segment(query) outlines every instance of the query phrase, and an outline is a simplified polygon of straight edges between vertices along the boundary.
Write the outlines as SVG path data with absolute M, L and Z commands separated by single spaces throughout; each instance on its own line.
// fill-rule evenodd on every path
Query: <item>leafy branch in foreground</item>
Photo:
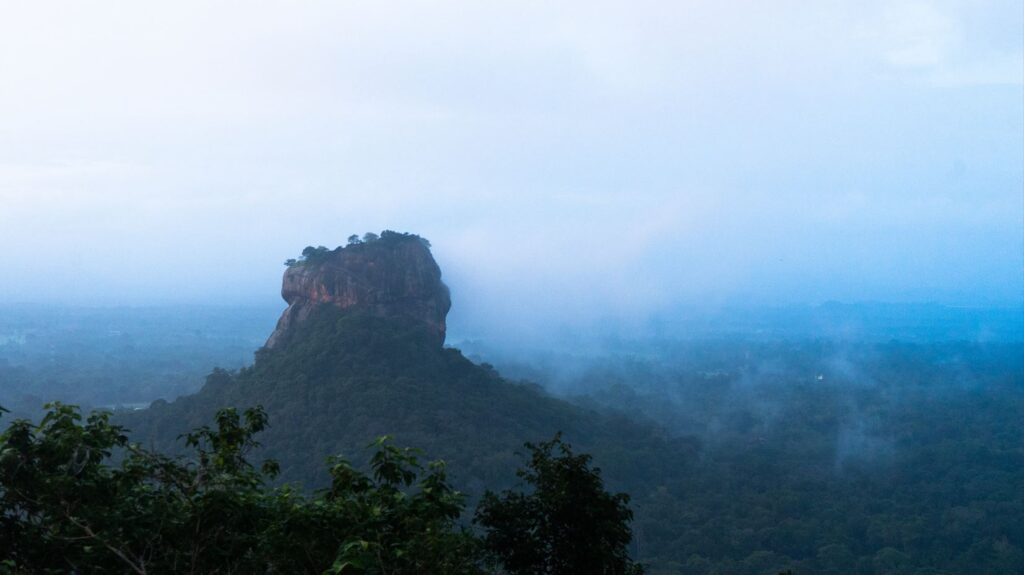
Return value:
M 534 455 L 520 476 L 535 486 L 533 495 L 487 495 L 476 517 L 488 534 L 479 538 L 457 522 L 464 512 L 464 497 L 449 484 L 443 462 L 420 463 L 417 450 L 396 448 L 386 436 L 373 443 L 368 475 L 341 457 L 329 459 L 330 487 L 307 496 L 291 486 L 271 487 L 267 483 L 278 471 L 276 462 L 266 460 L 258 470 L 246 457 L 258 446 L 253 437 L 268 426 L 267 414 L 259 407 L 246 410 L 224 409 L 216 413 L 215 427 L 203 426 L 183 436 L 192 458 L 171 458 L 130 443 L 124 428 L 111 423 L 107 413 L 93 413 L 84 418 L 77 407 L 59 404 L 47 405 L 48 412 L 38 424 L 16 419 L 0 436 L 0 573 L 284 573 L 392 575 L 433 574 L 484 574 L 490 566 L 504 573 L 641 573 L 625 553 L 630 539 L 628 497 L 605 493 L 598 470 L 589 468 L 589 455 L 576 455 L 559 439 L 529 447 Z
M 332 487 L 308 497 L 290 487 L 270 488 L 264 482 L 277 471 L 274 462 L 267 462 L 257 471 L 245 457 L 257 445 L 252 438 L 268 424 L 262 408 L 219 411 L 215 428 L 203 427 L 185 436 L 186 445 L 196 453 L 192 459 L 170 458 L 129 443 L 124 429 L 109 422 L 108 413 L 93 413 L 84 420 L 76 407 L 53 404 L 39 425 L 17 419 L 0 436 L 0 547 L 6 562 L 0 565 L 0 573 L 120 572 L 125 573 L 380 573 L 409 574 L 426 572 L 460 574 L 480 573 L 482 552 L 477 540 L 454 523 L 462 511 L 462 496 L 448 484 L 442 464 L 420 465 L 412 451 L 395 448 L 384 438 L 375 443 L 369 477 L 341 458 L 331 461 Z M 111 464 L 111 455 L 121 458 L 118 465 Z

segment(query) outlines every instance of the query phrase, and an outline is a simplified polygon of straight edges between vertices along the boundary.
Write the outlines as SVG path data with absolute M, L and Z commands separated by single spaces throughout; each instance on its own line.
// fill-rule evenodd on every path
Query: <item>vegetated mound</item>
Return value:
M 254 365 L 234 373 L 215 369 L 200 392 L 169 403 L 157 401 L 149 409 L 122 416 L 121 421 L 133 431 L 133 438 L 164 450 L 176 450 L 180 433 L 208 422 L 219 407 L 263 405 L 270 418 L 270 428 L 257 439 L 264 445 L 259 455 L 279 460 L 282 480 L 316 488 L 327 482 L 324 459 L 339 452 L 359 461 L 362 449 L 377 436 L 392 435 L 397 444 L 422 448 L 428 457 L 445 459 L 457 484 L 472 494 L 506 485 L 520 459 L 516 453 L 524 442 L 546 440 L 558 432 L 580 449 L 594 450 L 612 488 L 629 489 L 624 478 L 640 476 L 634 467 L 643 460 L 666 471 L 694 451 L 691 443 L 679 442 L 673 447 L 653 428 L 585 409 L 546 395 L 537 385 L 508 382 L 487 365 L 475 365 L 455 349 L 443 348 L 444 320 L 451 302 L 426 242 L 416 236 L 385 231 L 379 238 L 333 250 L 309 248 L 304 261 L 289 261 L 282 292 L 289 304 L 267 346 L 257 352 Z M 657 477 L 660 471 L 652 467 L 644 476 Z
M 1020 495 L 1022 382 L 1018 346 L 997 352 L 958 344 L 948 348 L 893 345 L 869 351 L 857 369 L 840 354 L 783 341 L 763 349 L 740 342 L 713 343 L 693 366 L 660 374 L 641 365 L 617 364 L 611 372 L 587 371 L 592 404 L 644 412 L 683 433 L 706 430 L 700 449 L 695 441 L 667 438 L 656 428 L 548 397 L 539 387 L 507 381 L 486 365 L 474 365 L 457 350 L 442 347 L 446 291 L 426 243 L 412 235 L 385 233 L 340 249 L 307 248 L 302 261 L 290 261 L 286 279 L 304 288 L 283 290 L 290 306 L 269 345 L 257 353 L 255 364 L 237 372 L 213 371 L 200 393 L 121 417 L 139 442 L 166 450 L 180 448 L 179 433 L 210 422 L 218 407 L 264 405 L 272 426 L 256 438 L 265 446 L 253 459 L 270 456 L 281 462 L 283 480 L 315 487 L 327 483 L 324 459 L 337 453 L 364 462 L 363 447 L 378 435 L 393 434 L 396 443 L 425 449 L 427 457 L 447 460 L 454 484 L 473 495 L 508 485 L 522 442 L 548 439 L 559 429 L 577 449 L 592 453 L 610 489 L 633 495 L 635 554 L 656 575 L 674 573 L 751 575 L 791 570 L 797 573 L 1020 573 L 1024 560 L 1024 502 Z M 421 271 L 402 272 L 408 264 Z

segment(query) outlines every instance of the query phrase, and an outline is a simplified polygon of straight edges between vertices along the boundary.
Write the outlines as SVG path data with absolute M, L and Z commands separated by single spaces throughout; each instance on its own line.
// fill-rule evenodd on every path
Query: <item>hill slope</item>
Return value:
M 624 478 L 641 476 L 625 464 L 636 465 L 638 452 L 652 450 L 651 462 L 669 469 L 693 452 L 691 443 L 679 442 L 671 449 L 656 430 L 549 397 L 538 386 L 508 382 L 488 366 L 473 364 L 457 350 L 443 347 L 444 318 L 451 302 L 426 242 L 416 236 L 384 232 L 378 240 L 329 251 L 307 250 L 307 260 L 293 263 L 285 274 L 283 295 L 289 304 L 267 346 L 257 353 L 254 365 L 234 373 L 218 370 L 211 374 L 201 391 L 170 403 L 159 401 L 146 410 L 121 417 L 136 439 L 170 451 L 176 448 L 178 434 L 208 422 L 218 407 L 264 405 L 272 427 L 262 435 L 263 454 L 282 463 L 281 479 L 315 487 L 326 482 L 325 457 L 340 453 L 359 459 L 363 447 L 378 435 L 391 434 L 398 444 L 422 448 L 429 457 L 447 460 L 455 480 L 473 495 L 508 481 L 519 459 L 515 452 L 527 441 L 541 441 L 563 431 L 566 440 L 587 451 L 600 445 L 599 464 L 608 467 L 609 482 L 621 489 Z M 642 476 L 657 477 L 660 473 L 652 467 Z
M 854 573 L 870 575 L 978 572 L 1020 574 L 1024 561 L 1022 413 L 1024 398 L 1018 347 L 994 348 L 965 345 L 922 347 L 894 344 L 870 349 L 853 364 L 827 349 L 790 344 L 706 348 L 692 369 L 662 373 L 627 363 L 586 373 L 593 402 L 646 413 L 687 434 L 706 428 L 701 441 L 666 437 L 658 428 L 550 397 L 536 386 L 506 381 L 487 365 L 477 365 L 443 344 L 448 293 L 426 243 L 414 236 L 386 233 L 375 241 L 332 250 L 308 248 L 304 262 L 291 262 L 282 292 L 289 305 L 268 346 L 258 352 L 254 365 L 235 372 L 214 371 L 200 393 L 121 417 L 137 439 L 168 451 L 179 447 L 178 434 L 209 422 L 218 407 L 264 405 L 272 426 L 259 437 L 264 453 L 282 463 L 282 479 L 312 487 L 325 484 L 324 458 L 340 453 L 360 462 L 363 447 L 377 435 L 392 434 L 397 444 L 424 448 L 428 457 L 446 459 L 455 484 L 472 495 L 508 485 L 522 442 L 544 440 L 559 431 L 578 449 L 592 453 L 610 488 L 633 495 L 637 555 L 656 573 L 755 575 L 792 569 L 796 573 Z

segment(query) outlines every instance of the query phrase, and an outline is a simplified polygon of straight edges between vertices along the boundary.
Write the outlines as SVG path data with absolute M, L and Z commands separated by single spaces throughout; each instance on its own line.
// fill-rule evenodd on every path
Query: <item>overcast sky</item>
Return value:
M 203 301 L 217 304 L 277 302 L 283 261 L 309 244 L 339 245 L 352 233 L 388 228 L 429 237 L 461 313 L 560 313 L 567 317 L 647 313 L 680 303 L 812 303 L 830 300 L 930 301 L 958 305 L 1020 305 L 1024 286 L 1024 9 L 1019 1 L 933 1 L 393 2 L 35 1 L 0 4 L 0 301 L 115 305 Z

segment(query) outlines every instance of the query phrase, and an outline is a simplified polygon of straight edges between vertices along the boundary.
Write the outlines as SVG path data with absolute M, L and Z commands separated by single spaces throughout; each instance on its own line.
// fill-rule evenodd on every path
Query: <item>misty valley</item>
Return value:
M 288 263 L 283 289 L 289 310 L 272 307 L 79 308 L 6 305 L 0 315 L 0 405 L 4 406 L 5 450 L 0 458 L 6 523 L 1 541 L 12 555 L 0 572 L 22 573 L 30 564 L 65 573 L 87 564 L 127 572 L 185 572 L 184 555 L 192 556 L 191 572 L 506 573 L 863 574 L 1024 573 L 1024 348 L 1019 310 L 833 304 L 793 309 L 721 311 L 696 321 L 693 314 L 657 318 L 624 332 L 611 323 L 584 331 L 554 327 L 543 338 L 519 342 L 496 326 L 491 333 L 462 334 L 444 322 L 451 302 L 427 244 L 414 235 L 387 233 Z M 594 530 L 576 534 L 576 557 L 565 547 L 541 552 L 544 534 L 571 508 Z M 176 556 L 169 541 L 185 526 L 217 543 Z M 190 513 L 222 514 L 227 528 L 207 534 Z M 584 494 L 572 504 L 542 493 Z M 82 420 L 71 407 L 42 407 L 52 400 L 81 407 Z M 166 513 L 170 526 L 139 511 Z
M 739 0 L 373 1 L 170 2 L 41 0 L 3 3 L 0 21 L 0 575 L 1024 575 L 1024 12 L 1022 0 L 746 1 Z

